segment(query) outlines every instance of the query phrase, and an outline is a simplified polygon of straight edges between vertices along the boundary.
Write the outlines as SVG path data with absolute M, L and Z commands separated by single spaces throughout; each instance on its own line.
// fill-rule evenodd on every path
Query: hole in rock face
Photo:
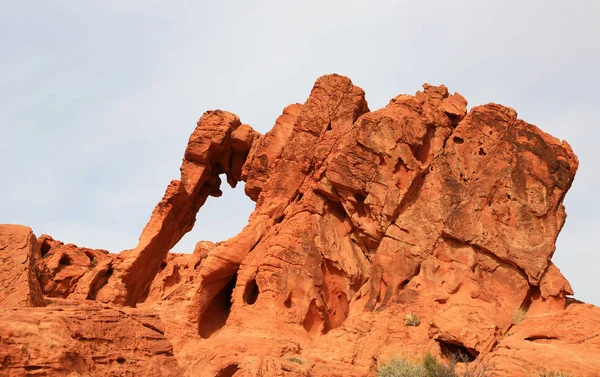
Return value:
M 354 196 L 356 202 L 355 209 L 355 210 L 359 217 L 363 217 L 367 216 L 367 213 L 368 207 L 365 203 L 367 197 L 360 193 L 355 193 Z
M 347 216 L 347 214 L 342 204 L 338 202 L 330 201 L 328 204 L 329 208 L 331 212 L 339 221 L 343 222 L 344 220 Z
M 487 154 L 484 150 L 483 148 L 479 148 L 478 154 L 482 156 L 486 156 Z
M 452 128 L 453 126 L 454 128 L 460 123 L 461 117 L 458 115 L 452 114 L 448 114 L 448 113 L 446 114 L 450 120 L 452 124 Z
M 533 336 L 525 338 L 526 341 L 541 343 L 551 343 L 552 340 L 557 340 L 558 338 L 550 336 L 540 335 L 536 335 L 538 336 Z
M 314 300 L 312 300 L 309 306 L 307 313 L 303 322 L 303 326 L 308 333 L 312 335 L 316 335 L 321 330 L 323 323 L 320 312 Z
M 259 293 L 259 289 L 255 279 L 253 279 L 246 285 L 243 297 L 244 297 L 244 302 L 249 305 L 253 305 L 256 301 L 258 297 Z
M 119 364 L 123 364 L 125 363 L 125 359 L 122 357 L 120 357 L 116 359 L 116 362 Z
M 33 371 L 40 370 L 44 368 L 43 366 L 27 365 L 23 367 L 25 370 L 26 371 Z
M 231 309 L 232 304 L 231 301 L 233 290 L 236 284 L 236 277 L 233 277 L 219 292 L 211 301 L 200 321 L 199 326 L 199 333 L 202 338 L 208 338 L 223 327 L 225 325 Z
M 417 160 L 423 164 L 427 162 L 429 154 L 431 147 L 431 141 L 435 134 L 435 127 L 428 127 L 427 133 L 424 138 L 421 145 L 418 146 L 414 149 L 413 154 Z
M 170 252 L 191 254 L 194 250 L 198 241 L 201 240 L 217 242 L 223 241 L 235 236 L 247 225 L 249 216 L 254 211 L 255 203 L 247 197 L 244 190 L 245 186 L 244 182 L 239 182 L 235 189 L 226 184 L 222 185 L 223 196 L 217 199 L 212 197 L 208 198 L 199 211 L 195 222 L 193 228 L 182 237 L 176 245 L 171 248 Z
M 44 242 L 41 244 L 40 251 L 42 256 L 44 256 L 50 251 L 51 247 L 48 243 Z
M 360 193 L 356 193 L 355 192 L 354 197 L 357 203 L 361 203 L 361 204 L 365 202 L 366 198 L 367 197 Z
M 330 121 L 327 126 L 326 131 L 330 131 L 332 130 L 332 126 Z
M 446 359 L 453 359 L 459 362 L 474 362 L 479 354 L 480 353 L 475 350 L 467 348 L 460 344 L 455 344 L 437 340 L 440 346 L 442 354 Z
M 73 260 L 68 256 L 67 255 L 64 255 L 60 258 L 59 262 L 59 266 L 69 266 L 73 264 Z
M 326 305 L 326 318 L 325 325 L 322 332 L 324 334 L 330 330 L 338 327 L 343 324 L 349 313 L 349 300 L 346 293 L 347 282 L 344 273 L 324 258 L 322 265 L 323 280 L 322 289 L 323 294 Z
M 453 142 L 457 144 L 461 144 L 464 143 L 464 139 L 461 138 L 457 136 L 456 136 L 454 137 L 453 138 Z
M 292 306 L 292 293 L 290 292 L 288 296 L 284 302 L 284 306 L 287 308 L 291 308 Z
M 233 377 L 239 369 L 239 365 L 237 364 L 231 364 L 226 367 L 221 369 L 217 372 L 216 377 Z

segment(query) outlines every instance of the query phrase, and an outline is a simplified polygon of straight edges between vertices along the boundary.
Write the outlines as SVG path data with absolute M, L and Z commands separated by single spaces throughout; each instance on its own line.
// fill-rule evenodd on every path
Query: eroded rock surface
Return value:
M 40 259 L 40 252 L 38 243 L 31 229 L 27 227 L 18 225 L 0 225 L 0 308 L 39 306 L 43 306 L 44 302 L 43 295 L 35 268 L 36 260 Z
M 385 108 L 370 111 L 363 90 L 341 75 L 327 75 L 318 79 L 305 103 L 287 106 L 271 131 L 261 135 L 226 111 L 209 111 L 200 118 L 186 149 L 179 179 L 170 183 L 134 249 L 114 254 L 62 244 L 48 236 L 40 237 L 41 256 L 27 265 L 29 280 L 20 277 L 18 284 L 41 283 L 46 297 L 56 297 L 49 308 L 19 309 L 33 318 L 46 318 L 48 311 L 66 308 L 58 317 L 67 322 L 84 316 L 124 326 L 135 320 L 156 333 L 152 341 L 137 348 L 137 324 L 116 340 L 110 327 L 98 325 L 94 336 L 112 344 L 111 352 L 128 352 L 133 375 L 164 372 L 156 361 L 143 362 L 144 358 L 160 354 L 172 375 L 205 376 L 373 376 L 378 364 L 396 355 L 418 355 L 429 352 L 445 359 L 462 352 L 471 360 L 486 363 L 494 376 L 528 376 L 544 370 L 566 371 L 572 376 L 600 376 L 600 366 L 588 359 L 600 352 L 598 308 L 569 300 L 574 291 L 551 260 L 566 214 L 562 204 L 579 164 L 570 146 L 518 118 L 514 110 L 494 103 L 467 109 L 467 102 L 459 93 L 451 94 L 445 86 L 424 85 L 422 92 L 394 97 Z M 197 212 L 209 196 L 218 196 L 223 173 L 232 187 L 244 180 L 246 195 L 257 204 L 246 227 L 234 238 L 215 244 L 200 241 L 192 254 L 173 254 L 168 252 L 193 226 Z M 4 357 L 4 368 L 18 368 L 46 364 L 55 370 L 111 375 L 115 356 L 93 340 L 94 348 L 78 337 L 55 341 L 74 355 L 74 359 L 40 356 L 32 361 Z M 52 325 L 41 332 L 46 339 L 61 336 Z M 417 326 L 408 326 L 404 319 L 408 313 L 419 320 Z M 137 317 L 154 320 L 150 328 Z
M 26 375 L 47 376 L 177 376 L 184 375 L 173 354 L 172 344 L 164 335 L 165 331 L 159 316 L 152 312 L 129 308 L 119 308 L 88 302 L 71 301 L 67 302 L 56 300 L 46 307 L 29 310 L 24 308 L 8 309 L 0 309 L 0 367 L 3 375 L 12 376 L 22 376 Z

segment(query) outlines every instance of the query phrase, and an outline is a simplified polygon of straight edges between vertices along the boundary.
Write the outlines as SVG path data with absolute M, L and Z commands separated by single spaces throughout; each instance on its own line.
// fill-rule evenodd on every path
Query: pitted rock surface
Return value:
M 552 262 L 557 237 L 567 217 L 562 202 L 575 177 L 579 161 L 568 144 L 519 119 L 515 110 L 494 103 L 467 109 L 466 99 L 442 86 L 426 85 L 414 95 L 397 95 L 382 109 L 370 111 L 363 91 L 344 76 L 329 75 L 318 78 L 306 103 L 287 106 L 270 131 L 262 135 L 225 110 L 208 111 L 200 118 L 185 150 L 180 179 L 171 181 L 134 248 L 117 254 L 68 245 L 44 235 L 37 241 L 28 227 L 0 226 L 0 256 L 8 262 L 0 267 L 0 276 L 6 288 L 0 296 L 0 323 L 6 330 L 0 339 L 5 345 L 0 364 L 7 371 L 69 372 L 75 375 L 113 375 L 119 366 L 134 375 L 239 376 L 373 376 L 378 364 L 396 355 L 432 353 L 444 359 L 459 351 L 490 368 L 492 376 L 525 376 L 548 370 L 567 370 L 571 376 L 600 376 L 600 365 L 591 359 L 600 352 L 598 308 L 572 300 L 572 287 Z M 246 195 L 257 204 L 245 228 L 236 237 L 217 243 L 199 242 L 192 254 L 173 254 L 168 251 L 193 227 L 196 215 L 209 196 L 219 197 L 222 174 L 232 187 L 244 180 Z M 24 357 L 13 344 L 27 348 L 34 341 L 27 331 L 38 331 L 43 341 L 31 349 L 35 356 Z M 419 326 L 407 326 L 403 319 L 407 312 L 419 318 Z M 53 343 L 59 351 L 47 353 L 35 349 Z M 59 329 L 68 327 L 71 337 Z

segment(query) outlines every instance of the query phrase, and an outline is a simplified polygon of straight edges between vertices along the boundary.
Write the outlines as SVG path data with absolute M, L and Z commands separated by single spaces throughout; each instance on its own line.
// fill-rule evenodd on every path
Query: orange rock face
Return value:
M 520 120 L 514 110 L 493 103 L 467 110 L 467 101 L 459 94 L 450 94 L 445 86 L 426 86 L 414 95 L 398 95 L 384 108 L 370 112 L 363 91 L 347 78 L 331 74 L 318 79 L 306 103 L 287 106 L 270 131 L 262 136 L 232 114 L 221 110 L 205 112 L 191 136 L 181 168 L 181 180 L 171 181 L 134 249 L 115 254 L 67 245 L 43 235 L 38 243 L 26 227 L 0 226 L 0 254 L 11 262 L 0 267 L 0 278 L 11 287 L 0 298 L 0 322 L 7 330 L 0 334 L 0 366 L 14 375 L 27 372 L 111 375 L 120 369 L 131 375 L 244 376 L 373 376 L 378 365 L 395 355 L 417 355 L 430 352 L 444 359 L 460 353 L 487 365 L 491 376 L 526 376 L 545 371 L 564 371 L 573 376 L 600 376 L 600 365 L 593 360 L 599 351 L 600 309 L 568 299 L 573 289 L 551 261 L 557 237 L 566 217 L 562 203 L 579 164 L 569 145 Z M 246 195 L 257 204 L 246 227 L 236 236 L 221 243 L 199 242 L 193 254 L 172 254 L 168 251 L 193 227 L 197 212 L 209 196 L 219 196 L 222 173 L 232 187 L 244 180 Z M 39 332 L 43 342 L 34 343 L 31 332 Z M 41 350 L 50 343 L 60 347 L 55 351 Z M 59 329 L 65 322 L 71 335 Z

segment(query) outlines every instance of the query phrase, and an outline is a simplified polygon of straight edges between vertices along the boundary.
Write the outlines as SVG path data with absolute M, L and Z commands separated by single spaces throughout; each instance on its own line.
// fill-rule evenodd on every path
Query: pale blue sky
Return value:
M 600 183 L 596 145 L 600 139 L 596 110 L 600 101 L 600 24 L 597 20 L 600 8 L 597 1 L 376 1 L 230 1 L 106 0 L 88 1 L 0 0 L 0 155 L 2 178 L 0 189 L 0 222 L 28 224 L 38 234 L 47 233 L 63 241 L 117 252 L 135 246 L 142 229 L 171 179 L 177 179 L 184 148 L 199 116 L 207 109 L 229 109 L 260 132 L 268 131 L 286 104 L 305 101 L 317 76 L 334 72 L 346 75 L 365 90 L 371 109 L 382 108 L 393 95 L 416 92 L 424 82 L 445 85 L 467 97 L 470 107 L 493 101 L 516 108 L 521 118 L 570 143 L 581 160 L 580 170 L 565 203 L 569 217 L 560 238 L 554 260 L 571 282 L 578 298 L 600 306 L 600 245 L 595 237 L 600 231 Z M 239 187 L 234 191 L 224 187 L 224 197 L 210 200 L 200 212 L 196 227 L 173 250 L 189 253 L 198 239 L 223 240 L 239 232 L 254 206 Z

